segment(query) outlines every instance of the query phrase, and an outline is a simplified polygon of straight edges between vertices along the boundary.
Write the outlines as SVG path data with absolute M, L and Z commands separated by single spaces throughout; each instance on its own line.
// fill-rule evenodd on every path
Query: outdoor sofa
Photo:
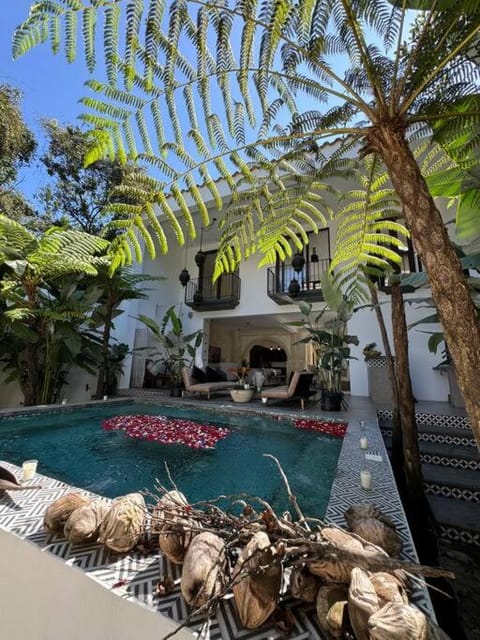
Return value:
M 304 409 L 306 400 L 317 392 L 312 387 L 313 373 L 295 371 L 292 376 L 288 385 L 282 385 L 264 389 L 261 393 L 262 401 L 268 403 L 268 399 L 277 400 L 290 400 L 299 399 L 302 411 Z
M 239 385 L 238 383 L 231 381 L 216 381 L 198 382 L 193 376 L 193 371 L 188 367 L 184 367 L 182 370 L 182 374 L 185 392 L 204 394 L 209 400 L 211 394 L 217 392 L 232 389 Z

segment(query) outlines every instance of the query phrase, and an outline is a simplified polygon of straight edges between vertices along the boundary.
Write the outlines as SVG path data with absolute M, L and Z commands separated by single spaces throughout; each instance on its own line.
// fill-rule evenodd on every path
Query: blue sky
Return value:
M 13 61 L 11 51 L 11 40 L 14 28 L 24 20 L 32 3 L 30 0 L 10 0 L 2 4 L 2 18 L 0 22 L 0 83 L 6 83 L 18 88 L 24 93 L 22 112 L 27 123 L 38 139 L 40 153 L 44 147 L 44 142 L 41 138 L 40 119 L 45 118 L 55 118 L 62 124 L 74 122 L 76 118 L 84 109 L 77 101 L 86 93 L 83 84 L 87 77 L 85 67 L 79 62 L 69 65 L 62 54 L 52 55 L 48 45 L 39 46 L 18 60 Z M 39 189 L 46 179 L 39 166 L 34 166 L 22 172 L 20 190 L 29 197 Z

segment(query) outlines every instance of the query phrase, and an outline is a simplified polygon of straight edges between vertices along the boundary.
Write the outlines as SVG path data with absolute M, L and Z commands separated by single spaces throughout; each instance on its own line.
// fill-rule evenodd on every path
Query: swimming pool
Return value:
M 35 458 L 39 460 L 38 472 L 108 497 L 115 497 L 136 490 L 153 490 L 156 478 L 169 487 L 165 466 L 166 462 L 174 481 L 191 502 L 244 492 L 262 497 L 278 509 L 287 509 L 288 501 L 283 483 L 272 460 L 262 457 L 263 453 L 270 453 L 279 459 L 305 514 L 321 518 L 326 510 L 342 441 L 326 435 L 295 429 L 289 420 L 280 420 L 264 415 L 246 415 L 192 408 L 130 403 L 119 405 L 97 405 L 86 408 L 11 418 L 0 419 L 0 458 L 20 465 L 24 459 Z M 194 450 L 182 445 L 165 445 L 155 442 L 130 439 L 122 431 L 103 431 L 101 422 L 111 416 L 132 414 L 164 415 L 184 418 L 228 428 L 232 432 L 212 450 Z

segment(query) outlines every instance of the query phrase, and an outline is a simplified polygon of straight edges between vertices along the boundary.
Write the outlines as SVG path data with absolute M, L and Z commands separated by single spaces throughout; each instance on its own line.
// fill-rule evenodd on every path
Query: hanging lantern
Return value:
M 296 297 L 300 292 L 300 286 L 298 282 L 295 278 L 293 278 L 290 283 L 290 284 L 288 288 L 288 292 L 291 297 Z
M 292 260 L 291 264 L 295 272 L 300 272 L 303 268 L 305 264 L 305 259 L 302 253 L 297 252 L 294 256 Z
M 185 287 L 190 280 L 190 275 L 188 271 L 185 267 L 181 272 L 179 276 L 179 280 L 182 286 Z
M 200 267 L 205 263 L 206 257 L 205 253 L 201 250 L 199 250 L 196 254 L 194 259 L 197 266 Z

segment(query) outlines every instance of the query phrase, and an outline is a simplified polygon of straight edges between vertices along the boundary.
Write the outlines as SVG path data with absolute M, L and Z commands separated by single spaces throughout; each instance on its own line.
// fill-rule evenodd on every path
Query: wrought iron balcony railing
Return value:
M 322 259 L 317 261 L 306 262 L 300 271 L 295 271 L 291 265 L 279 265 L 273 268 L 269 268 L 267 274 L 267 295 L 279 304 L 289 304 L 289 298 L 312 301 L 313 302 L 324 300 L 321 288 L 321 274 L 329 269 L 330 259 Z
M 207 277 L 196 279 L 191 279 L 187 284 L 185 291 L 185 304 L 198 311 L 217 310 L 226 310 L 235 308 L 240 302 L 241 279 L 237 273 L 224 274 L 213 284 L 211 277 Z

